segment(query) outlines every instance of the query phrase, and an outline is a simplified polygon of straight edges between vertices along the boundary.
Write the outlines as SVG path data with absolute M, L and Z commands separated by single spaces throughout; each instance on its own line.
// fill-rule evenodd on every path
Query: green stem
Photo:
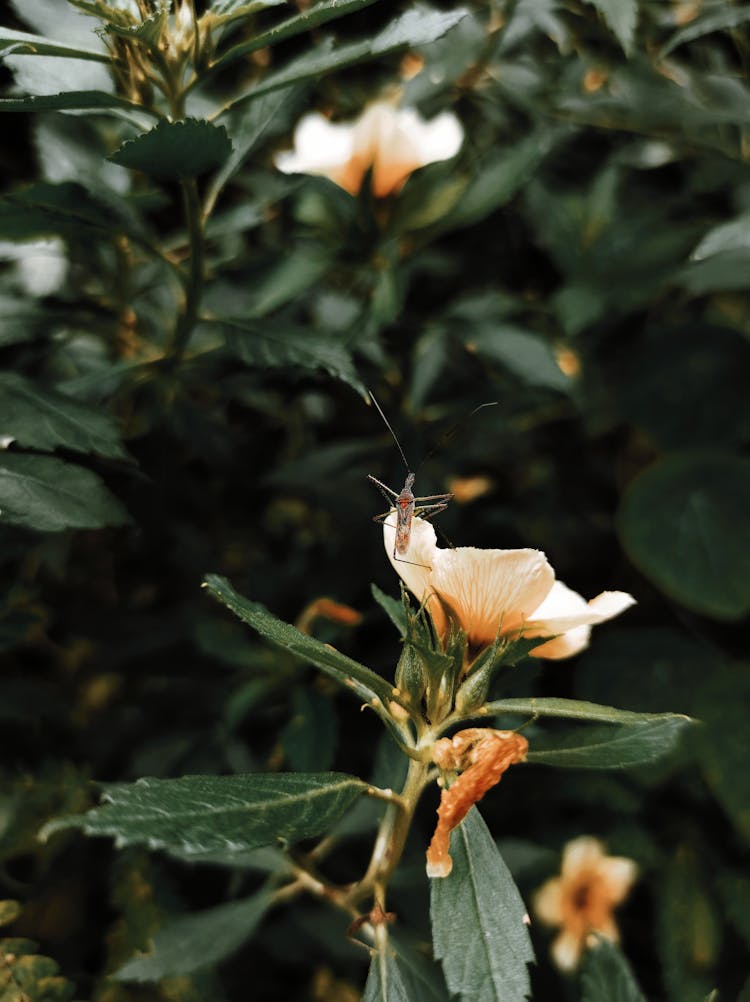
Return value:
M 418 800 L 428 780 L 431 764 L 410 759 L 406 780 L 397 801 L 389 804 L 379 828 L 369 865 L 364 877 L 354 886 L 346 898 L 347 903 L 355 903 L 368 895 L 373 889 L 380 888 L 383 893 L 388 880 L 400 861 L 404 848 Z
M 203 288 L 204 247 L 203 220 L 196 179 L 192 178 L 181 181 L 181 185 L 189 245 L 189 269 L 186 279 L 184 306 L 177 319 L 170 352 L 171 360 L 174 367 L 178 367 L 182 360 L 197 320 Z

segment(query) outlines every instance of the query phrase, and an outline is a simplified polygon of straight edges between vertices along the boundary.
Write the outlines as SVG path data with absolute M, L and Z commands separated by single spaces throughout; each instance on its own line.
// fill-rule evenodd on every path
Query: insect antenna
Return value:
M 420 462 L 415 473 L 418 472 L 422 465 L 438 453 L 444 450 L 452 441 L 460 431 L 464 429 L 470 420 L 480 411 L 485 408 L 499 405 L 500 401 L 489 401 L 479 405 L 455 423 L 445 432 L 440 437 L 436 443 Z
M 383 421 L 391 434 L 400 454 L 406 468 L 408 475 L 412 472 L 399 441 L 393 429 L 377 401 L 372 392 L 368 390 L 369 396 L 380 415 Z

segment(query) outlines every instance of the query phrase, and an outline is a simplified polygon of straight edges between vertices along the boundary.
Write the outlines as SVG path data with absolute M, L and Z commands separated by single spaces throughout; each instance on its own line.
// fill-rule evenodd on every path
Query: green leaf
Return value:
M 51 457 L 0 453 L 0 524 L 7 523 L 41 531 L 54 532 L 69 528 L 98 528 L 108 525 L 121 525 L 129 521 L 129 517 L 120 503 L 107 489 L 97 475 L 88 470 Z
M 386 948 L 373 954 L 362 1002 L 449 1002 L 449 995 L 439 968 L 421 953 L 390 932 Z
M 389 618 L 402 636 L 406 635 L 407 629 L 407 621 L 406 614 L 402 601 L 398 601 L 389 596 L 373 583 L 371 586 L 371 593 L 380 606 L 385 611 Z
M 587 0 L 595 6 L 619 41 L 626 55 L 630 55 L 632 51 L 634 35 L 638 20 L 638 0 Z
M 292 717 L 281 733 L 280 740 L 290 765 L 296 771 L 323 771 L 330 768 L 334 757 L 338 735 L 338 719 L 332 707 L 331 699 L 320 693 L 306 688 L 296 688 L 292 694 Z
M 255 931 L 271 904 L 271 895 L 262 891 L 251 897 L 231 902 L 193 914 L 185 915 L 167 923 L 153 935 L 150 952 L 130 959 L 112 975 L 118 981 L 155 982 L 167 977 L 185 975 L 215 965 L 237 950 Z
M 139 170 L 150 176 L 163 180 L 170 180 L 196 177 L 222 165 L 232 153 L 232 145 L 225 128 L 197 119 L 189 118 L 179 121 L 161 121 L 152 130 L 124 143 L 109 159 L 115 163 L 128 168 Z
M 431 879 L 431 916 L 435 956 L 441 960 L 450 992 L 461 995 L 462 1002 L 524 1002 L 530 993 L 528 966 L 535 959 L 525 919 L 526 908 L 493 839 L 476 808 L 472 808 L 462 823 L 452 832 L 451 849 L 453 868 L 449 877 Z
M 0 200 L 0 237 L 22 240 L 59 233 L 71 239 L 80 238 L 82 232 L 89 238 L 91 228 L 110 234 L 114 232 L 128 234 L 136 240 L 144 240 L 144 232 L 137 218 L 124 201 L 113 194 L 93 193 L 79 183 L 67 181 L 59 183 L 38 181 L 16 191 Z
M 343 45 L 333 49 L 327 42 L 300 57 L 280 70 L 268 75 L 249 91 L 243 94 L 222 110 L 222 115 L 243 101 L 256 99 L 267 93 L 305 79 L 316 79 L 325 74 L 392 53 L 408 46 L 418 46 L 427 44 L 441 37 L 466 15 L 464 8 L 449 12 L 441 12 L 419 5 L 407 11 L 371 39 Z
M 506 323 L 481 325 L 477 330 L 469 332 L 466 347 L 485 361 L 498 362 L 527 383 L 565 392 L 570 391 L 571 381 L 560 369 L 550 345 L 543 337 L 522 328 Z
M 690 718 L 681 715 L 668 713 L 663 714 L 641 713 L 618 709 L 589 702 L 562 698 L 531 697 L 523 698 L 504 699 L 488 703 L 481 710 L 481 715 L 519 714 L 524 716 L 566 718 L 599 723 L 634 725 L 642 723 L 667 722 L 674 720 L 690 722 Z
M 12 50 L 15 55 L 40 55 L 69 57 L 106 63 L 110 62 L 108 52 L 65 44 L 39 35 L 13 30 L 0 25 L 0 54 Z
M 227 580 L 216 575 L 208 574 L 205 581 L 205 586 L 211 594 L 271 643 L 313 664 L 368 704 L 386 706 L 393 697 L 391 685 L 379 675 L 331 647 L 299 631 L 294 627 L 275 618 L 260 605 L 249 601 L 236 593 Z
M 186 776 L 178 779 L 143 778 L 132 784 L 111 784 L 103 787 L 104 805 L 79 816 L 59 818 L 46 825 L 41 834 L 43 839 L 62 829 L 79 828 L 87 835 L 114 837 L 118 848 L 136 844 L 178 853 L 183 858 L 219 851 L 242 852 L 284 839 L 292 842 L 317 836 L 329 829 L 367 788 L 366 784 L 354 777 L 338 773 L 287 775 Z
M 750 251 L 750 212 L 745 212 L 734 219 L 719 225 L 709 230 L 703 237 L 691 256 L 692 261 L 700 261 L 720 253 L 734 251 Z
M 48 389 L 43 389 L 16 373 L 0 373 L 0 434 L 11 437 L 21 446 L 51 451 L 60 446 L 82 452 L 92 452 L 104 456 L 122 458 L 126 456 L 116 422 L 107 414 Z
M 286 323 L 282 324 L 255 323 L 225 318 L 210 318 L 201 324 L 202 328 L 218 328 L 225 336 L 228 348 L 248 365 L 264 368 L 297 367 L 314 370 L 324 370 L 332 376 L 349 384 L 366 399 L 367 392 L 356 372 L 350 353 L 342 343 L 330 336 Z
M 735 28 L 750 21 L 750 7 L 735 7 L 721 4 L 717 9 L 707 9 L 684 27 L 677 31 L 662 49 L 660 54 L 661 58 L 667 55 L 680 45 L 704 36 L 712 32 Z
M 596 945 L 588 948 L 585 954 L 581 978 L 582 992 L 581 1002 L 647 1002 L 638 986 L 628 963 L 618 946 L 601 937 L 597 937 Z
M 623 498 L 618 516 L 618 530 L 623 545 L 633 563 L 664 592 L 693 611 L 728 621 L 739 619 L 750 610 L 750 509 L 750 461 L 725 455 L 695 453 L 672 455 L 649 468 L 632 483 Z
M 160 118 L 159 113 L 145 106 L 103 91 L 93 90 L 69 91 L 63 93 L 4 98 L 0 98 L 0 112 L 31 112 L 77 110 L 115 110 L 122 109 L 144 115 Z
M 676 714 L 666 718 L 631 725 L 594 728 L 567 732 L 563 738 L 547 737 L 534 741 L 526 757 L 526 762 L 565 768 L 585 768 L 602 769 L 625 768 L 642 765 L 652 762 L 676 748 L 685 727 L 692 721 Z
M 233 47 L 219 57 L 211 67 L 211 72 L 221 69 L 259 49 L 270 47 L 305 31 L 310 30 L 330 21 L 372 5 L 376 0 L 321 0 L 321 1 L 266 31 L 255 34 L 251 39 Z
M 205 202 L 207 208 L 212 208 L 221 190 L 240 168 L 249 156 L 274 129 L 286 110 L 293 105 L 299 92 L 296 88 L 287 88 L 270 94 L 260 100 L 235 108 L 225 119 L 223 124 L 226 128 L 232 144 L 232 151 L 210 182 Z
M 713 975 L 722 949 L 723 913 L 711 892 L 710 881 L 713 875 L 704 850 L 698 851 L 684 844 L 670 854 L 662 865 L 656 898 L 657 914 L 656 942 L 658 947 L 663 981 L 671 999 L 681 1002 L 702 1002 L 715 984 Z
M 372 959 L 361 1002 L 414 1002 L 419 997 L 414 994 L 414 987 L 410 986 L 394 955 L 386 949 L 375 952 Z
M 534 133 L 509 147 L 494 152 L 479 164 L 476 175 L 465 189 L 457 206 L 439 222 L 439 229 L 443 231 L 473 225 L 510 201 L 517 192 L 522 189 L 542 162 L 563 136 L 568 134 L 568 130 L 546 126 L 543 130 Z
M 263 10 L 284 4 L 287 0 L 213 0 L 208 9 L 214 24 L 221 25 L 229 23 L 234 20 L 254 14 Z

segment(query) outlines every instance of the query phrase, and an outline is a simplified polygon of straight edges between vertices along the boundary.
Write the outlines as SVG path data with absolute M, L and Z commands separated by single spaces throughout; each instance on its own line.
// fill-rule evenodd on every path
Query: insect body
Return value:
M 407 470 L 406 480 L 400 494 L 396 492 L 371 475 L 367 478 L 377 486 L 390 506 L 388 511 L 374 517 L 374 521 L 383 522 L 390 516 L 394 508 L 396 513 L 396 528 L 393 555 L 395 561 L 405 556 L 409 548 L 412 521 L 415 516 L 429 519 L 445 509 L 454 494 L 448 493 L 426 496 L 415 496 L 412 489 L 415 481 L 415 474 L 411 470 L 397 438 L 375 398 L 369 394 L 395 441 Z

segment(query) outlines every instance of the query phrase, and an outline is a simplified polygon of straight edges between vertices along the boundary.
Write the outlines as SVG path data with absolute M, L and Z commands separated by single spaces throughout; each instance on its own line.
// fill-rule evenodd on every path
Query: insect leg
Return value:
M 445 501 L 446 503 L 453 499 L 454 495 L 453 493 L 446 493 L 442 494 L 438 494 L 429 496 L 421 496 L 414 499 L 417 504 L 427 501 Z

